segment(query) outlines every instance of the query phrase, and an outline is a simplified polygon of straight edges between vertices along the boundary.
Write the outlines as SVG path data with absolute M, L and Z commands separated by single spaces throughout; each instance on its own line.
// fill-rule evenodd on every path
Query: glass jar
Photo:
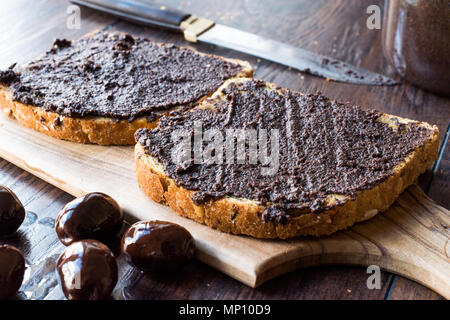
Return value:
M 383 28 L 383 48 L 384 54 L 388 61 L 396 70 L 401 77 L 408 81 L 421 87 L 443 95 L 450 96 L 450 0 L 385 0 Z

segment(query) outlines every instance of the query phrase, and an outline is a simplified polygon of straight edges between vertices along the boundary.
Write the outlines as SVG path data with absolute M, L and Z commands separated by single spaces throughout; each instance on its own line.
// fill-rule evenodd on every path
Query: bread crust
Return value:
M 0 105 L 3 111 L 6 115 L 16 119 L 20 124 L 24 126 L 58 139 L 81 143 L 90 143 L 102 145 L 127 145 L 134 144 L 134 134 L 137 129 L 142 128 L 146 128 L 151 129 L 157 126 L 158 120 L 149 123 L 146 118 L 139 118 L 131 122 L 124 120 L 118 121 L 112 118 L 100 117 L 73 118 L 60 115 L 54 112 L 47 111 L 42 108 L 13 101 L 9 89 L 4 87 L 0 88 Z
M 40 107 L 13 101 L 11 92 L 7 87 L 0 85 L 0 106 L 6 115 L 16 119 L 20 124 L 24 126 L 58 139 L 87 144 L 112 145 L 132 145 L 135 143 L 134 134 L 137 129 L 142 128 L 152 129 L 156 127 L 161 116 L 166 115 L 180 107 L 174 107 L 166 111 L 158 112 L 156 121 L 150 122 L 144 117 L 137 118 L 133 121 L 123 120 L 119 120 L 107 117 L 99 117 L 91 116 L 83 118 L 77 118 L 64 116 L 54 112 L 47 111 Z M 241 65 L 243 70 L 233 78 L 251 78 L 253 75 L 253 70 L 250 64 L 246 61 L 225 58 L 213 55 L 209 55 L 223 60 Z M 214 93 L 212 91 L 209 95 L 201 98 L 197 103 L 199 103 Z M 203 53 L 196 52 L 202 55 L 208 55 Z
M 174 181 L 165 174 L 162 165 L 155 159 L 146 154 L 142 145 L 138 143 L 135 147 L 135 161 L 137 180 L 138 184 L 145 194 L 155 201 L 169 206 L 178 214 L 221 231 L 229 233 L 247 235 L 259 238 L 271 239 L 276 238 L 284 239 L 301 236 L 318 236 L 329 235 L 335 232 L 346 228 L 360 221 L 370 219 L 378 213 L 388 209 L 404 189 L 413 184 L 417 177 L 427 169 L 437 157 L 439 141 L 439 132 L 437 127 L 424 123 L 419 123 L 432 129 L 433 133 L 423 146 L 417 148 L 400 164 L 394 169 L 394 173 L 384 181 L 373 188 L 357 192 L 356 198 L 352 200 L 348 197 L 335 195 L 330 198 L 331 208 L 320 213 L 308 212 L 292 219 L 284 224 L 273 222 L 264 222 L 261 217 L 265 207 L 257 202 L 245 199 L 225 198 L 210 201 L 200 206 L 195 205 L 191 199 L 193 192 L 177 185 Z M 397 118 L 401 122 L 412 122 L 409 120 L 385 114 L 385 119 Z M 344 203 L 340 205 L 335 205 L 337 196 Z

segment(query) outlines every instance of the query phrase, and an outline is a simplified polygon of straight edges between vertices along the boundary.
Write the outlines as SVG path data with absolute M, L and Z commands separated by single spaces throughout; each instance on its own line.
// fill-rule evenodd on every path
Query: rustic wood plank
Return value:
M 254 299 L 278 299 L 282 300 L 289 299 L 295 300 L 306 299 L 383 299 L 383 294 L 387 288 L 390 276 L 384 272 L 381 279 L 381 289 L 368 290 L 365 284 L 368 276 L 363 269 L 347 267 L 325 267 L 309 268 L 282 276 L 255 289 L 251 289 L 224 275 L 219 273 L 204 264 L 194 263 L 173 277 L 156 277 L 133 275 L 135 280 L 130 282 L 123 290 L 124 296 L 130 299 Z
M 440 148 L 440 156 L 432 173 L 431 169 L 427 176 L 423 181 L 428 195 L 432 197 L 437 203 L 447 208 L 450 208 L 450 200 L 448 197 L 449 184 L 450 160 L 450 149 L 448 139 L 450 131 L 450 125 L 448 130 L 447 128 L 446 136 Z M 390 290 L 389 294 L 389 298 L 393 300 L 406 299 L 433 300 L 444 298 L 436 293 L 410 280 L 400 277 L 394 276 L 394 281 L 393 286 Z M 450 226 L 445 226 L 449 228 Z
M 263 34 L 322 53 L 342 59 L 372 70 L 382 72 L 387 67 L 381 55 L 379 43 L 381 31 L 375 30 L 368 31 L 365 27 L 365 5 L 358 1 L 283 1 L 275 3 L 266 1 L 251 2 L 247 1 L 220 2 L 220 6 L 211 0 L 206 6 L 204 1 L 171 1 L 158 1 L 168 6 L 173 4 L 194 13 L 214 18 L 218 22 L 238 27 L 248 31 Z M 236 57 L 247 58 L 257 67 L 256 76 L 298 90 L 309 92 L 320 90 L 330 96 L 374 107 L 384 111 L 438 124 L 442 132 L 447 124 L 443 115 L 448 114 L 448 100 L 427 93 L 407 85 L 391 88 L 370 88 L 345 85 L 331 84 L 286 68 L 222 49 L 205 46 L 200 50 Z M 25 62 L 46 50 L 55 36 L 53 30 L 41 31 L 38 37 L 29 37 L 36 49 L 33 54 L 28 54 L 26 43 L 11 54 L 8 42 L 2 42 L 2 49 L 8 48 L 7 52 L 0 52 L 2 68 L 17 60 Z M 324 292 L 340 291 L 352 277 L 351 269 L 339 268 L 344 280 L 326 281 L 310 293 L 302 296 L 301 291 L 297 297 L 321 298 Z M 180 37 L 150 30 L 141 33 L 151 32 L 155 39 L 183 42 Z M 317 272 L 317 278 L 327 279 L 326 271 L 315 268 L 308 271 Z M 365 280 L 362 276 L 358 281 L 360 288 L 351 291 L 355 293 L 364 291 Z M 102 15 L 93 14 L 86 22 L 96 24 Z M 50 187 L 49 193 L 58 197 L 59 190 Z M 35 1 L 38 3 L 55 6 L 54 1 Z M 381 297 L 383 295 L 368 293 L 367 298 Z M 30 32 L 33 28 L 24 26 L 21 32 Z M 27 20 L 33 17 L 38 10 L 32 10 Z M 159 291 L 170 292 L 169 284 Z M 25 16 L 28 11 L 21 8 L 18 12 Z M 42 21 L 50 21 L 51 15 L 46 15 Z M 389 100 L 392 104 L 386 107 L 382 104 Z M 39 185 L 29 177 L 31 185 Z M 306 271 L 300 271 L 287 276 L 301 274 Z M 84 33 L 73 33 L 73 38 Z M 26 55 L 22 60 L 16 58 L 21 55 Z M 135 279 L 134 272 L 130 272 L 130 277 Z M 199 288 L 197 296 L 203 296 Z M 14 21 L 2 25 L 13 25 Z M 48 43 L 42 45 L 44 37 Z M 130 27 L 121 24 L 125 30 Z M 440 191 L 445 195 L 448 189 Z M 232 285 L 233 281 L 224 276 Z M 36 23 L 34 30 L 40 27 Z M 23 177 L 30 176 L 22 172 Z M 30 200 L 35 197 L 30 193 Z M 211 271 L 221 277 L 216 271 Z M 60 22 L 65 22 L 61 17 Z M 272 285 L 273 281 L 266 285 Z M 383 1 L 373 1 L 379 3 Z
M 251 25 L 245 22 L 245 16 L 257 15 L 260 21 L 283 21 L 270 16 L 272 11 L 262 5 L 247 11 L 243 8 L 236 8 L 236 3 L 226 9 L 224 15 L 219 11 L 211 13 L 210 8 L 200 7 L 198 1 L 192 1 L 188 9 L 197 14 L 213 17 L 217 21 L 249 31 L 266 35 L 324 54 L 330 55 L 369 69 L 383 73 L 387 69 L 389 74 L 393 75 L 393 71 L 387 64 L 380 51 L 381 32 L 376 30 L 369 30 L 364 27 L 365 17 L 362 13 L 367 5 L 362 2 L 352 3 L 345 7 L 342 2 L 336 1 L 332 4 L 318 1 L 306 8 L 299 8 L 304 4 L 297 2 L 298 7 L 294 8 L 292 2 L 286 7 L 283 2 L 280 6 L 288 11 L 281 14 L 293 30 L 303 31 L 286 36 L 286 27 L 278 25 L 272 28 L 273 24 Z M 443 138 L 443 130 L 446 125 L 446 117 L 441 117 L 440 113 L 448 114 L 448 99 L 429 94 L 420 89 L 405 84 L 401 86 L 389 88 L 363 88 L 362 90 L 374 92 L 351 95 L 353 104 L 355 96 L 361 98 L 361 104 L 391 113 L 422 120 L 437 123 L 441 131 L 441 142 Z M 309 92 L 322 91 L 327 95 L 341 99 L 348 100 L 348 93 L 353 86 L 349 85 L 320 83 L 313 77 L 299 74 L 295 71 L 263 61 L 259 61 L 241 54 L 221 49 L 221 55 L 249 60 L 252 64 L 258 66 L 254 75 L 294 89 Z M 116 26 L 130 32 L 152 37 L 156 42 L 161 40 L 150 31 L 132 27 L 126 24 Z M 404 278 L 396 282 L 397 286 L 404 282 L 411 284 L 420 292 L 429 292 L 429 290 Z M 419 180 L 424 187 L 428 186 L 433 173 L 429 169 Z M 171 35 L 169 40 L 181 45 L 186 44 L 181 37 Z M 200 47 L 203 52 L 217 52 L 217 48 L 212 48 L 205 45 Z M 338 20 L 329 18 L 333 15 L 349 17 Z M 330 36 L 329 30 L 335 30 L 338 35 Z M 364 39 L 364 46 L 354 38 Z M 379 104 L 384 101 L 390 101 L 390 105 Z M 298 17 L 292 17 L 289 12 L 294 12 Z M 394 101 L 386 98 L 390 96 L 394 96 Z M 344 28 L 344 37 L 339 36 Z M 185 4 L 178 7 L 184 10 Z M 308 18 L 313 19 L 314 23 L 309 22 Z M 180 1 L 168 1 L 176 4 Z M 347 22 L 357 21 L 352 25 Z M 447 184 L 449 179 L 443 179 Z M 299 83 L 299 76 L 303 83 Z M 418 109 L 423 114 L 418 114 Z M 350 88 L 342 90 L 346 86 Z
M 417 186 L 413 186 L 403 193 L 390 209 L 366 222 L 356 224 L 347 230 L 328 237 L 292 239 L 288 241 L 262 240 L 222 233 L 174 214 L 169 208 L 149 200 L 138 188 L 135 181 L 132 147 L 110 147 L 79 144 L 57 140 L 21 126 L 15 121 L 2 116 L 0 120 L 0 153 L 3 157 L 73 195 L 78 196 L 94 191 L 104 192 L 116 199 L 130 218 L 143 220 L 154 219 L 175 222 L 187 228 L 193 235 L 198 248 L 197 258 L 248 285 L 255 287 L 275 277 L 295 269 L 318 265 L 338 264 L 367 266 L 375 263 L 382 268 L 408 277 L 428 286 L 445 296 L 450 297 L 450 274 L 444 248 L 448 236 L 443 225 L 450 225 L 450 212 L 430 201 Z
M 241 9 L 239 5 L 244 6 L 244 12 L 254 19 L 252 20 L 246 20 L 253 24 L 253 29 L 257 28 L 258 24 L 258 18 L 262 18 L 266 20 L 269 18 L 267 10 L 265 11 L 263 5 L 262 7 L 258 4 L 255 8 L 255 3 L 250 3 L 246 2 L 242 4 L 233 4 L 230 2 L 226 2 L 227 8 L 222 7 L 219 12 L 217 4 L 210 2 L 205 11 L 203 9 L 205 3 L 200 1 L 195 1 L 193 6 L 190 2 L 180 2 L 180 8 L 191 10 L 192 13 L 203 14 L 223 23 L 227 23 L 233 20 L 238 21 L 236 14 L 232 15 L 231 11 L 234 7 L 235 12 Z M 46 42 L 41 39 L 27 39 L 29 41 L 33 41 L 36 53 L 30 54 L 29 57 L 25 57 L 21 60 L 25 62 L 38 55 L 47 49 L 54 37 L 49 31 L 46 40 Z M 285 21 L 283 15 L 289 14 L 291 15 L 290 20 L 294 20 L 297 13 L 293 9 L 291 3 L 287 6 L 282 6 L 285 8 L 284 12 L 278 12 L 276 21 L 279 25 L 272 29 L 267 23 L 263 25 L 263 31 L 266 31 L 280 29 L 280 25 Z M 311 15 L 317 9 L 316 5 L 312 6 L 308 3 L 304 1 L 300 3 L 301 5 L 301 20 Z M 355 280 L 355 283 L 364 284 L 365 280 L 363 278 L 356 280 L 358 278 L 351 275 L 352 271 L 343 271 L 340 277 L 336 279 L 343 279 L 341 284 L 337 283 L 337 287 L 342 287 L 342 284 L 349 279 Z M 163 41 L 170 41 L 173 36 L 174 35 L 159 31 L 149 30 L 157 37 L 156 40 Z M 309 273 L 317 273 L 321 275 L 320 278 L 324 280 L 323 283 L 326 284 L 328 277 L 323 275 L 323 271 L 315 271 L 315 269 L 311 269 Z M 305 297 L 314 298 L 319 298 L 318 290 L 310 291 Z M 6 59 L 5 66 L 15 61 L 17 56 L 14 52 L 10 61 Z M 219 54 L 224 54 L 227 50 L 219 49 L 218 53 L 216 48 L 212 48 L 209 52 L 215 52 Z M 91 20 L 89 16 L 87 23 L 97 23 L 97 18 L 94 13 Z M 252 58 L 253 65 L 257 65 L 257 60 Z M 64 24 L 64 20 L 62 16 L 60 19 L 60 24 Z M 240 23 L 238 27 L 245 27 L 245 23 Z M 182 42 L 181 37 L 178 36 L 177 39 Z M 244 55 L 240 56 L 244 58 L 250 58 Z M 74 37 L 81 35 L 82 34 L 75 34 Z M 227 54 L 233 55 L 228 50 Z M 383 273 L 383 276 L 387 277 L 387 274 Z M 3 51 L 1 54 L 7 56 Z M 83 9 L 82 14 L 87 10 Z M 358 290 L 353 290 L 353 292 L 358 292 Z M 136 31 L 141 29 L 139 26 Z M 219 273 L 215 272 L 213 273 L 217 275 Z M 63 5 L 60 9 L 64 9 Z M 354 284 L 352 288 L 356 288 Z M 364 289 L 364 285 L 362 285 L 362 289 Z M 330 290 L 330 292 L 334 292 L 334 290 Z M 245 288 L 241 285 L 238 286 Z M 273 36 L 277 36 L 275 33 Z M 29 43 L 27 42 L 25 46 Z M 378 295 L 379 297 L 383 295 Z
M 117 299 L 232 299 L 238 298 L 247 299 L 312 299 L 316 298 L 339 299 L 382 299 L 389 281 L 389 273 L 383 273 L 381 279 L 382 289 L 369 290 L 365 285 L 368 276 L 362 268 L 333 267 L 325 268 L 311 268 L 289 274 L 268 283 L 255 290 L 245 286 L 238 282 L 199 262 L 194 262 L 181 272 L 172 277 L 150 276 L 144 276 L 126 263 L 121 256 L 118 260 L 122 277 L 113 296 Z M 6 161 L 0 160 L 0 184 L 7 185 L 12 188 L 23 202 L 28 211 L 27 220 L 21 228 L 18 236 L 5 241 L 20 248 L 25 253 L 28 265 L 37 265 L 33 270 L 33 274 L 44 268 L 44 259 L 48 265 L 53 265 L 56 258 L 65 248 L 56 237 L 52 225 L 57 213 L 64 204 L 74 198 Z M 63 295 L 53 278 L 47 274 L 46 280 L 40 290 L 47 293 L 41 298 L 62 299 Z M 30 298 L 38 298 L 37 294 L 32 294 L 33 287 L 26 278 L 24 286 Z M 21 293 L 17 298 L 25 298 L 25 293 Z M 33 220 L 33 213 L 38 216 Z
M 450 199 L 448 195 L 448 190 L 450 190 L 450 143 L 448 140 L 450 133 L 450 124 L 449 126 L 445 142 L 441 148 L 441 153 L 438 165 L 434 172 L 433 178 L 430 184 L 427 194 L 435 200 L 439 204 L 446 208 L 450 208 Z
M 69 29 L 67 26 L 67 20 L 69 16 L 66 10 L 70 4 L 68 1 L 52 0 L 45 0 L 25 1 L 21 0 L 19 1 L 12 1 L 2 4 L 2 9 L 0 29 L 0 68 L 5 68 L 16 62 L 20 64 L 26 63 L 46 52 L 51 46 L 53 42 L 56 38 L 63 38 L 76 39 L 93 30 L 97 29 L 101 29 L 117 20 L 110 16 L 85 8 L 81 9 L 80 29 Z
M 435 292 L 427 288 L 422 286 L 415 282 L 408 279 L 402 277 L 398 277 L 395 283 L 395 286 L 390 297 L 390 300 L 444 300 L 444 298 Z

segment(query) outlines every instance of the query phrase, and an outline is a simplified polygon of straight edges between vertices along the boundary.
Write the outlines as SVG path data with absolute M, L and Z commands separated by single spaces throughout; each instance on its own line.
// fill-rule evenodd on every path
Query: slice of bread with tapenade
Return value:
M 227 79 L 252 76 L 253 71 L 248 62 L 206 54 L 169 44 L 159 44 L 146 39 L 120 33 L 95 32 L 77 41 L 56 40 L 51 49 L 41 58 L 34 61 L 23 67 L 12 66 L 7 70 L 0 72 L 0 106 L 6 114 L 15 118 L 23 125 L 56 138 L 83 143 L 92 143 L 105 145 L 114 144 L 121 145 L 134 144 L 134 132 L 139 128 L 154 128 L 160 116 L 176 111 L 191 108 L 218 89 Z
M 309 235 L 315 236 L 328 235 L 371 217 L 389 208 L 403 190 L 414 182 L 437 158 L 439 128 L 428 124 L 332 101 L 321 95 L 308 95 L 281 88 L 259 80 L 234 79 L 227 82 L 215 93 L 195 108 L 174 117 L 162 117 L 156 130 L 139 129 L 136 133 L 135 161 L 138 184 L 145 194 L 155 201 L 166 204 L 179 214 L 222 231 L 262 238 L 286 238 Z M 245 149 L 238 149 L 238 139 L 246 136 L 244 143 Z M 257 158 L 249 151 L 257 140 Z M 235 150 L 227 144 L 229 133 Z M 270 155 L 269 161 L 260 155 Z

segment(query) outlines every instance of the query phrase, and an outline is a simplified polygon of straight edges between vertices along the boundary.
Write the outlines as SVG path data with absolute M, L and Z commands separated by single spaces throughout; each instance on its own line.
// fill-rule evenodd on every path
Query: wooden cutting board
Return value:
M 261 240 L 223 233 L 178 216 L 169 208 L 156 203 L 145 197 L 138 187 L 135 178 L 133 158 L 133 147 L 107 147 L 79 144 L 57 140 L 23 127 L 2 114 L 0 118 L 0 156 L 33 174 L 75 196 L 80 196 L 88 192 L 97 191 L 104 192 L 115 198 L 121 205 L 130 221 L 136 220 L 161 219 L 184 225 L 193 235 L 199 248 L 197 258 L 251 287 L 256 287 L 268 280 L 287 272 L 307 266 L 337 264 L 365 266 L 377 265 L 382 269 L 410 278 L 434 290 L 446 298 L 450 298 L 450 246 L 449 242 L 450 212 L 431 201 L 416 184 L 406 190 L 389 210 L 368 221 L 358 224 L 347 230 L 328 237 L 319 238 L 303 238 L 292 240 Z

